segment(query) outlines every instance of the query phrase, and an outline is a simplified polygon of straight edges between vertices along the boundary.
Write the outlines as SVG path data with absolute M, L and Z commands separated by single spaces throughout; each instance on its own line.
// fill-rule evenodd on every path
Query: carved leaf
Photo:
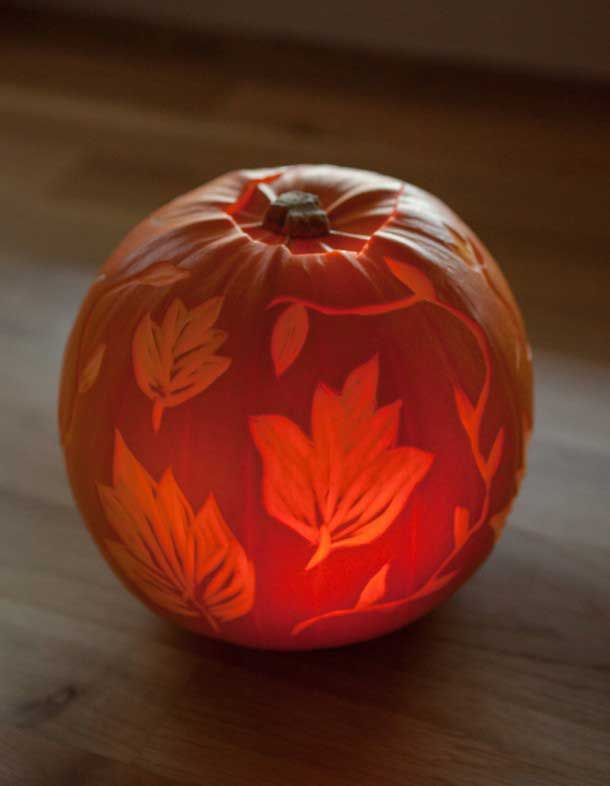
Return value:
M 373 612 L 382 612 L 399 608 L 431 594 L 441 589 L 446 585 L 457 575 L 459 571 L 452 571 L 439 577 L 433 577 L 418 591 L 404 597 L 389 601 L 382 601 L 386 588 L 386 581 L 389 564 L 387 564 L 368 582 L 355 606 L 351 608 L 345 608 L 319 614 L 298 623 L 294 626 L 291 632 L 291 636 L 298 636 L 306 630 L 321 622 L 327 622 L 357 614 Z
M 278 378 L 288 369 L 298 356 L 302 349 L 308 333 L 309 323 L 307 308 L 300 304 L 293 304 L 284 310 L 277 319 L 271 336 L 271 352 L 276 374 Z
M 464 543 L 468 536 L 468 531 L 470 515 L 469 511 L 465 507 L 456 506 L 454 513 L 454 547 L 457 551 Z
M 490 481 L 494 476 L 498 469 L 502 454 L 504 441 L 504 428 L 502 427 L 498 432 L 495 439 L 486 462 L 486 472 L 488 481 Z
M 84 366 L 79 378 L 78 387 L 78 392 L 82 394 L 88 391 L 94 384 L 99 374 L 105 353 L 106 349 L 106 344 L 99 344 Z
M 423 300 L 436 301 L 436 294 L 433 286 L 426 274 L 414 265 L 402 262 L 398 262 L 386 256 L 385 260 L 388 267 L 392 273 L 416 295 L 419 300 Z
M 320 384 L 315 392 L 312 409 L 311 437 L 306 436 L 294 422 L 280 415 L 263 415 L 250 419 L 251 434 L 263 460 L 263 497 L 267 512 L 317 547 L 307 566 L 311 569 L 335 549 L 356 546 L 371 542 L 387 530 L 404 508 L 413 490 L 428 472 L 434 456 L 417 448 L 395 445 L 399 429 L 400 400 L 377 410 L 378 360 L 376 356 L 348 375 L 340 394 Z
M 362 592 L 354 608 L 359 609 L 371 606 L 386 595 L 387 587 L 387 575 L 389 570 L 390 564 L 386 563 L 368 582 Z
M 254 570 L 243 549 L 226 524 L 212 493 L 196 516 L 169 468 L 158 483 L 151 477 L 127 447 L 118 430 L 115 439 L 112 486 L 98 485 L 99 494 L 107 519 L 118 540 L 107 540 L 106 545 L 114 560 L 138 589 L 157 605 L 171 612 L 192 617 L 205 617 L 214 630 L 218 629 L 220 623 L 235 619 L 249 612 L 254 602 Z
M 489 523 L 494 535 L 494 543 L 497 542 L 501 535 L 505 526 L 507 518 L 513 505 L 509 505 L 495 514 L 489 519 Z
M 159 430 L 164 409 L 179 405 L 202 392 L 227 370 L 231 363 L 230 358 L 214 354 L 226 340 L 228 334 L 213 327 L 219 315 L 223 302 L 223 297 L 215 297 L 190 310 L 177 298 L 171 303 L 161 323 L 156 324 L 148 313 L 143 317 L 135 331 L 132 346 L 133 365 L 137 383 L 143 393 L 153 400 L 153 428 Z
M 190 276 L 190 271 L 182 269 L 171 263 L 165 262 L 158 262 L 145 269 L 136 276 L 133 280 L 134 283 L 159 287 L 166 286 L 187 278 Z
M 459 417 L 461 422 L 471 441 L 476 444 L 479 424 L 477 413 L 466 393 L 460 387 L 454 386 L 454 396 Z
M 87 299 L 87 317 L 83 320 L 79 319 L 81 331 L 81 353 L 86 359 L 85 370 L 79 379 L 76 389 L 78 393 L 85 393 L 95 381 L 103 360 L 95 357 L 104 333 L 125 296 L 132 290 L 140 286 L 164 287 L 190 277 L 190 271 L 180 268 L 170 262 L 157 262 L 133 275 L 115 281 L 107 287 L 108 274 L 103 272 L 97 277 Z M 66 401 L 62 401 L 60 407 L 60 427 L 63 443 L 67 444 L 70 440 L 73 426 L 75 397 L 71 395 Z M 100 359 L 100 364 L 96 369 L 95 362 Z M 97 285 L 105 285 L 97 291 Z
M 308 540 L 315 542 L 315 532 L 317 519 L 315 494 L 311 484 L 311 467 L 313 456 L 311 443 L 298 427 L 289 419 L 279 415 L 256 416 L 250 419 L 250 430 L 256 445 L 265 461 L 263 480 L 263 497 L 266 508 L 270 515 L 292 528 Z

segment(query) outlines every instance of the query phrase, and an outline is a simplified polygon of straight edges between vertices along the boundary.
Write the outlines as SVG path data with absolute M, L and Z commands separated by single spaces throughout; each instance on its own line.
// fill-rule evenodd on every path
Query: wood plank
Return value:
M 132 765 L 127 765 L 93 754 L 53 742 L 42 735 L 25 729 L 8 729 L 4 728 L 0 737 L 0 783 L 8 783 L 12 786 L 86 786 L 180 786 L 178 782 L 155 776 Z

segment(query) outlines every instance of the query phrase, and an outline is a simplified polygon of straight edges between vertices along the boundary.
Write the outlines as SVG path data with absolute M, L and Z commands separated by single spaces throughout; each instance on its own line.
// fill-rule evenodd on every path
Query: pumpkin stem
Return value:
M 263 224 L 264 228 L 277 234 L 287 235 L 291 238 L 313 238 L 325 235 L 331 231 L 328 216 L 320 204 L 318 196 L 311 193 L 299 191 L 289 191 L 280 195 L 269 206 L 265 214 Z

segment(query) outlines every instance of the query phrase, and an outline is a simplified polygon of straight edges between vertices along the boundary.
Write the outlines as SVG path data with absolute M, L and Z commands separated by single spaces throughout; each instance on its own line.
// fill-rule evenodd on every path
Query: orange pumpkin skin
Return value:
M 532 422 L 531 356 L 520 314 L 501 272 L 476 236 L 440 201 L 418 188 L 386 176 L 344 168 L 310 165 L 229 173 L 162 207 L 134 229 L 107 261 L 84 301 L 66 348 L 60 394 L 60 429 L 68 472 L 77 504 L 103 554 L 124 584 L 154 611 L 198 633 L 260 648 L 303 649 L 340 645 L 377 636 L 412 621 L 448 598 L 486 558 L 499 534 L 524 472 L 526 445 Z M 313 233 L 298 210 L 273 217 L 268 210 L 280 195 L 295 191 L 318 195 Z M 329 220 L 326 231 L 315 223 L 324 212 Z

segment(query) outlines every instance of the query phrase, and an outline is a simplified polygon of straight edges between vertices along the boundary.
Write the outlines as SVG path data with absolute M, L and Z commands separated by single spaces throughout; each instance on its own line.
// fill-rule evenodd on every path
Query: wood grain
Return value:
M 608 207 L 610 108 L 606 87 L 555 83 L 369 57 L 227 39 L 190 38 L 168 31 L 98 25 L 48 16 L 31 19 L 8 13 L 0 33 L 0 353 L 3 371 L 0 392 L 0 784 L 8 786 L 176 786 L 180 784 L 441 785 L 606 785 L 610 778 L 610 276 Z M 227 169 L 305 160 L 335 162 L 390 172 L 437 192 L 473 225 L 500 260 L 523 308 L 536 353 L 537 427 L 531 450 L 529 474 L 507 531 L 492 559 L 449 604 L 404 631 L 357 647 L 302 655 L 251 652 L 195 638 L 157 620 L 123 591 L 102 561 L 73 507 L 61 460 L 55 424 L 55 400 L 61 353 L 72 319 L 96 268 L 131 225 L 157 204 Z

